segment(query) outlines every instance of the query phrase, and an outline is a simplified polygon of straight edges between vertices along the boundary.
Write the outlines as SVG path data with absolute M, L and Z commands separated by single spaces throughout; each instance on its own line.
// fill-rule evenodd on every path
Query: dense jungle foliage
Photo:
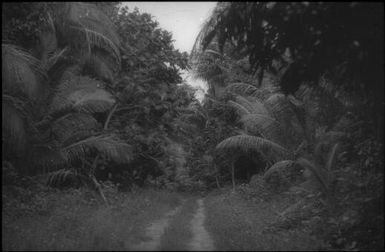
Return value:
M 3 146 L 6 151 L 2 160 L 12 162 L 18 170 L 30 174 L 59 170 L 51 180 L 58 182 L 68 176 L 95 176 L 99 179 L 109 179 L 126 187 L 135 182 L 142 186 L 148 176 L 160 177 L 163 182 L 174 176 L 175 164 L 169 150 L 182 137 L 173 120 L 193 101 L 193 92 L 185 85 L 181 84 L 180 70 L 187 68 L 187 54 L 173 49 L 171 33 L 159 28 L 148 13 L 141 14 L 137 10 L 130 12 L 125 8 L 118 10 L 114 3 L 24 3 L 20 11 L 19 4 L 7 2 L 3 16 L 3 62 L 9 62 L 3 65 Z M 19 15 L 24 11 L 29 15 Z
M 210 190 L 228 185 L 239 185 L 246 198 L 262 197 L 263 191 L 295 198 L 306 206 L 316 203 L 301 221 L 308 221 L 309 229 L 324 239 L 330 249 L 383 249 L 383 198 L 384 62 L 383 3 L 322 3 L 222 2 L 218 4 L 198 35 L 190 55 L 174 48 L 171 33 L 160 28 L 149 14 L 119 6 L 119 2 L 32 2 L 28 3 L 3 3 L 2 20 L 2 138 L 3 200 L 21 192 L 43 176 L 48 186 L 61 188 L 87 186 L 96 190 L 103 201 L 108 204 L 103 192 L 104 182 L 113 183 L 122 191 L 128 191 L 134 187 L 152 187 L 184 191 Z M 188 69 L 196 78 L 205 79 L 209 91 L 201 103 L 195 97 L 193 88 L 183 81 L 181 72 Z M 16 186 L 23 190 L 12 190 Z
M 217 120 L 216 127 L 221 129 L 221 125 L 233 126 L 231 133 L 222 135 L 216 143 L 214 161 L 219 171 L 232 171 L 233 185 L 237 179 L 249 181 L 251 174 L 261 172 L 265 187 L 280 193 L 298 193 L 313 197 L 313 192 L 321 192 L 324 207 L 328 208 L 328 212 L 312 224 L 311 231 L 320 228 L 322 220 L 329 225 L 323 231 L 332 247 L 346 249 L 383 247 L 383 147 L 384 113 L 383 4 L 371 3 L 255 3 L 226 2 L 218 4 L 198 35 L 190 59 L 196 76 L 207 80 L 210 90 L 205 105 L 209 107 L 208 111 L 217 111 L 215 115 L 210 117 L 212 121 Z M 261 183 L 260 177 L 252 176 L 250 184 Z M 222 115 L 228 116 L 235 111 L 236 115 L 228 122 Z M 223 113 L 223 106 L 228 110 Z

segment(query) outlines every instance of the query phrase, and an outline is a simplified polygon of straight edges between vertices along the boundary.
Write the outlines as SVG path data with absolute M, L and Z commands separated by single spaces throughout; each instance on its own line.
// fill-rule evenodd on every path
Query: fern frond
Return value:
M 96 150 L 99 152 L 104 154 L 113 160 L 119 163 L 126 163 L 130 161 L 132 155 L 130 145 L 115 139 L 113 135 L 101 135 L 97 136 L 93 136 L 69 145 L 63 147 L 62 150 L 63 154 L 66 156 L 68 161 L 76 160 L 87 155 L 92 150 Z

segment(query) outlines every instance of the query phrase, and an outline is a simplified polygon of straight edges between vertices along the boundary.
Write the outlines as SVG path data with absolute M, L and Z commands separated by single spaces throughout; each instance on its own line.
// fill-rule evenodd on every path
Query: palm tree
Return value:
M 234 47 L 227 44 L 222 55 L 216 48 L 216 42 L 211 43 L 205 51 L 193 51 L 190 57 L 192 68 L 193 77 L 205 80 L 209 87 L 208 94 L 216 98 L 222 97 L 224 88 L 230 83 L 239 82 L 245 82 L 255 86 L 259 85 L 258 84 L 255 77 L 250 74 L 250 66 L 247 61 L 247 58 L 237 55 L 233 53 Z
M 9 147 L 15 146 L 14 151 L 22 155 L 25 162 L 33 161 L 31 166 L 36 167 L 40 165 L 46 168 L 62 167 L 77 160 L 87 163 L 86 158 L 100 152 L 118 162 L 128 162 L 130 154 L 130 146 L 120 141 L 114 134 L 107 132 L 108 121 L 103 129 L 94 117 L 95 113 L 105 113 L 112 109 L 116 101 L 113 95 L 107 91 L 108 85 L 113 84 L 113 79 L 120 69 L 119 37 L 115 32 L 112 23 L 101 10 L 91 3 L 68 2 L 66 3 L 47 3 L 46 22 L 38 31 L 39 42 L 37 46 L 31 50 L 35 57 L 24 49 L 4 41 L 2 45 L 3 77 L 3 142 Z
M 338 141 L 345 136 L 343 128 L 337 129 L 341 122 L 337 116 L 331 121 L 317 121 L 326 110 L 320 106 L 325 103 L 325 99 L 314 100 L 314 96 L 321 97 L 321 88 L 302 86 L 296 96 L 286 96 L 278 92 L 277 88 L 269 86 L 262 88 L 257 88 L 251 85 L 243 83 L 235 83 L 227 86 L 227 91 L 239 94 L 229 104 L 237 110 L 244 129 L 243 134 L 231 137 L 222 141 L 216 148 L 222 152 L 228 149 L 234 158 L 234 153 L 241 151 L 248 154 L 257 152 L 263 158 L 268 165 L 264 175 L 266 180 L 274 172 L 290 167 L 296 164 L 308 169 L 313 173 L 317 181 L 327 190 L 330 179 L 326 178 L 334 163 L 337 155 Z M 334 112 L 343 105 L 334 104 Z M 333 113 L 328 111 L 328 115 L 324 118 L 328 119 Z M 325 93 L 326 98 L 332 99 Z

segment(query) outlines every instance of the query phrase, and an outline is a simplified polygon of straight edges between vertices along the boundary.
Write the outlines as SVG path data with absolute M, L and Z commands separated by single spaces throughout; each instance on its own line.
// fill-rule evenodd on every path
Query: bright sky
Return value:
M 197 36 L 204 21 L 208 18 L 216 4 L 216 2 L 123 2 L 123 5 L 128 6 L 131 11 L 137 6 L 141 12 L 146 12 L 152 15 L 157 22 L 159 22 L 160 27 L 171 32 L 175 41 L 174 46 L 181 51 L 190 52 Z
M 208 18 L 216 4 L 216 2 L 123 2 L 121 5 L 128 6 L 131 11 L 136 7 L 138 7 L 139 11 L 151 14 L 158 23 L 160 27 L 172 33 L 174 41 L 174 47 L 182 52 L 186 51 L 186 52 L 190 53 L 196 38 L 201 28 L 204 21 Z M 183 76 L 188 84 L 196 88 L 203 89 L 196 92 L 196 97 L 200 100 L 202 99 L 207 88 L 206 84 L 200 80 L 193 80 L 188 73 L 183 73 Z

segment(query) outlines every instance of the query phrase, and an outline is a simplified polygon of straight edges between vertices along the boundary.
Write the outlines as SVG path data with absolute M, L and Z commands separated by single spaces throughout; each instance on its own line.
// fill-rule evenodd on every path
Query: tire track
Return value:
M 166 214 L 165 217 L 152 223 L 146 230 L 146 236 L 150 238 L 149 240 L 143 241 L 133 246 L 132 247 L 133 250 L 142 251 L 150 251 L 159 250 L 161 243 L 161 238 L 165 230 L 168 226 L 171 218 L 179 212 L 184 203 L 184 200 L 181 205 Z

